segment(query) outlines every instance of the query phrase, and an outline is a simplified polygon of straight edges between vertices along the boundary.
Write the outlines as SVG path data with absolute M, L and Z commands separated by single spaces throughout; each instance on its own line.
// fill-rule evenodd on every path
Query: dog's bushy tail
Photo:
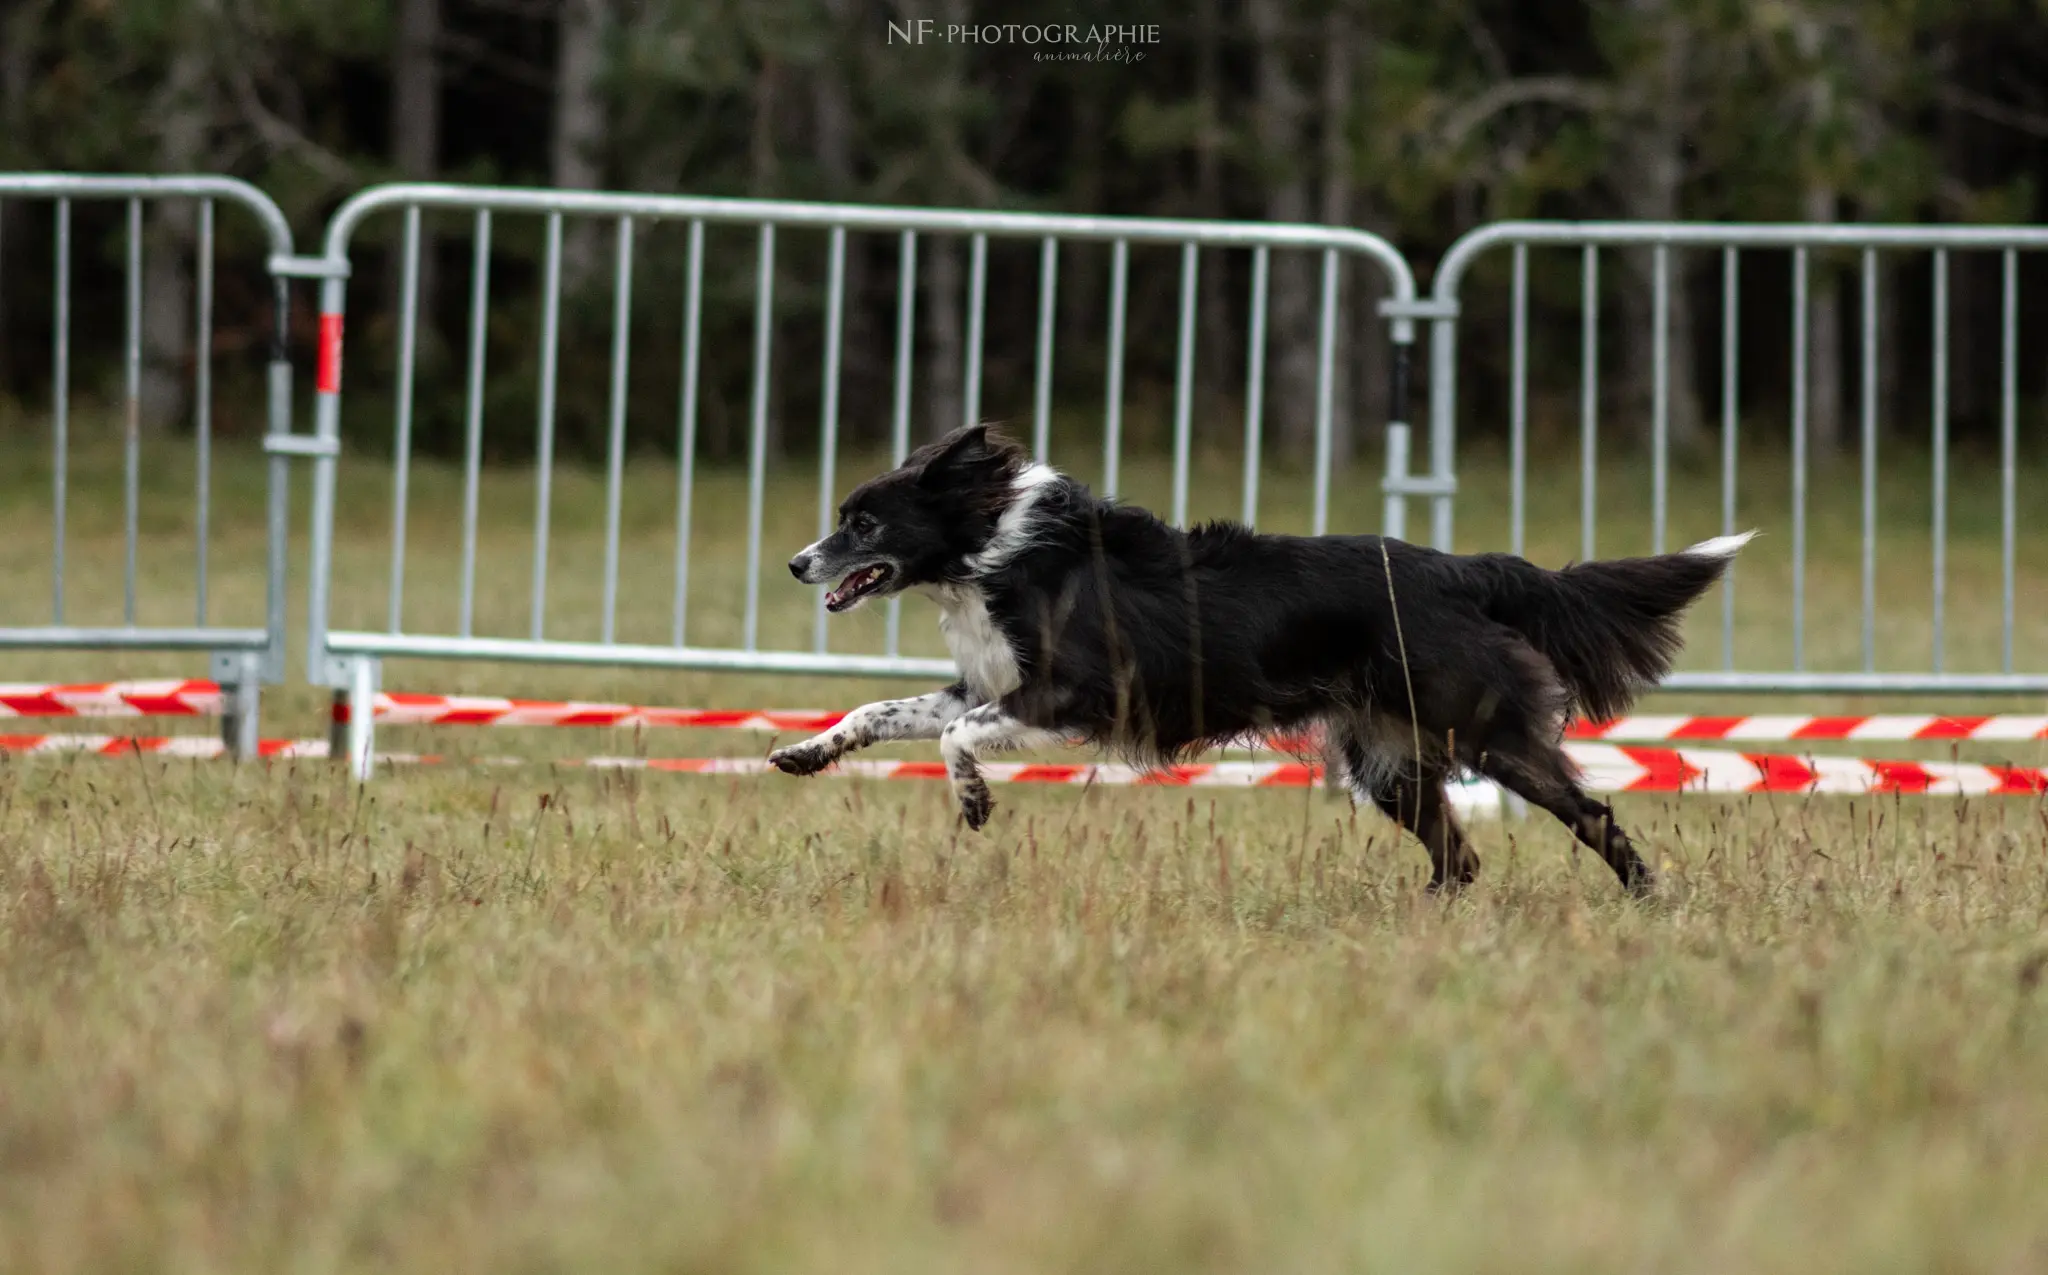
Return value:
M 1490 608 L 1494 618 L 1520 632 L 1552 662 L 1573 697 L 1575 712 L 1591 721 L 1607 720 L 1624 712 L 1638 694 L 1664 678 L 1683 643 L 1679 624 L 1683 611 L 1719 580 L 1734 557 L 1755 533 L 1713 538 L 1673 554 L 1580 563 L 1553 572 L 1512 558 L 1519 568 L 1502 574 Z

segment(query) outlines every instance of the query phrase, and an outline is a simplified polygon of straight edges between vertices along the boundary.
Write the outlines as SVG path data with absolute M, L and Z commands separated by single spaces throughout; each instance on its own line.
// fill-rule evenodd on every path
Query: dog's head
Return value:
M 788 566 L 797 579 L 808 584 L 840 583 L 826 594 L 827 610 L 841 613 L 867 600 L 917 586 L 962 580 L 974 574 L 974 557 L 986 550 L 997 535 L 1002 515 L 1019 497 L 1018 480 L 1031 465 L 1026 451 L 985 424 L 963 427 L 911 454 L 900 467 L 862 483 L 841 503 L 837 530 L 793 556 Z

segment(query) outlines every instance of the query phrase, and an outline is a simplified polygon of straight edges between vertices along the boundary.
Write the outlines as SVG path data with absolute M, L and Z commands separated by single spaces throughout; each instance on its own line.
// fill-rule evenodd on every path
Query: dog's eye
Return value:
M 877 520 L 867 513 L 856 513 L 849 518 L 848 525 L 851 530 L 857 534 L 864 535 L 872 533 L 878 525 Z

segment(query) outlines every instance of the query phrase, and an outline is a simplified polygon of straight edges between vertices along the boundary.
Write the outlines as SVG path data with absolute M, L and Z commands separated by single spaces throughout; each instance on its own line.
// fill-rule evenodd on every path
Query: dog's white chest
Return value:
M 986 700 L 994 700 L 1021 686 L 1021 674 L 1013 649 L 992 620 L 980 590 L 971 587 L 942 586 L 931 591 L 940 608 L 939 629 L 966 685 Z

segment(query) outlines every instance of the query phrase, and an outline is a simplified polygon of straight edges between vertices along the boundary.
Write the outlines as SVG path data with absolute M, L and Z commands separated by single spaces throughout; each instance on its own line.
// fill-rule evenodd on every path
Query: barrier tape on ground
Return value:
M 1932 761 L 1889 761 L 1848 757 L 1798 756 L 1573 742 L 1565 746 L 1591 790 L 1607 792 L 1804 793 L 1845 794 L 2048 795 L 2048 767 Z
M 1571 743 L 1566 750 L 1581 768 L 1587 788 L 1598 792 L 1752 794 L 1898 794 L 2048 796 L 2048 767 L 1739 753 L 1731 751 Z M 1225 761 L 1149 770 L 1107 763 L 985 763 L 982 770 L 991 782 L 1079 785 L 1295 788 L 1321 783 L 1322 767 L 1293 761 Z M 226 752 L 220 740 L 202 736 L 134 737 L 101 735 L 0 735 L 0 752 L 122 754 L 133 752 L 192 758 L 219 757 Z M 478 764 L 576 766 L 712 775 L 765 775 L 775 769 L 763 758 L 652 758 L 615 756 L 568 759 L 493 757 L 467 759 Z M 829 773 L 880 780 L 944 779 L 944 763 L 932 761 L 851 760 Z M 329 747 L 325 740 L 271 740 L 262 742 L 258 755 L 273 758 L 325 758 Z M 417 754 L 379 754 L 389 763 L 436 763 L 443 758 Z
M 0 754 L 82 753 L 115 756 L 138 752 L 152 755 L 204 759 L 229 756 L 227 743 L 218 737 L 194 735 L 151 737 L 93 734 L 46 734 L 16 735 L 0 734 Z M 324 757 L 329 754 L 326 740 L 260 740 L 257 755 L 267 758 Z
M 1857 716 L 1805 716 L 1783 715 L 1719 716 L 1634 715 L 1603 723 L 1574 723 L 1567 735 L 1573 740 L 1778 742 L 1818 741 L 2002 741 L 2048 740 L 2048 715 L 1937 716 L 1892 714 Z M 614 703 L 538 700 L 390 692 L 377 695 L 376 716 L 380 723 L 399 725 L 590 726 L 736 729 L 757 732 L 813 731 L 827 729 L 845 716 L 841 711 L 655 708 Z M 346 720 L 346 706 L 336 707 L 337 720 Z
M 222 689 L 216 682 L 194 678 L 69 684 L 0 684 L 0 719 L 23 717 L 200 717 L 220 715 L 224 700 Z
M 1610 742 L 1997 742 L 2048 741 L 2048 715 L 1930 715 L 1888 714 L 1856 716 L 1770 715 L 1728 716 L 1633 715 L 1602 723 L 1575 722 L 1567 733 L 1570 740 Z M 665 708 L 603 702 L 535 700 L 487 696 L 386 692 L 376 696 L 376 720 L 389 725 L 445 725 L 729 729 L 761 734 L 826 730 L 844 717 L 844 711 Z M 72 684 L 0 683 L 0 719 L 39 717 L 199 717 L 219 715 L 225 700 L 219 684 L 205 679 L 161 679 Z M 1273 741 L 1283 751 L 1314 751 L 1313 744 L 1300 738 Z M 336 721 L 346 720 L 346 706 L 336 705 Z
M 1791 715 L 1703 716 L 1632 715 L 1603 723 L 1573 723 L 1567 737 L 1582 740 L 1757 742 L 1860 741 L 2007 741 L 2048 740 L 2048 716 L 2017 715 L 1949 716 L 1891 714 L 1860 716 L 1795 716 Z
M 844 717 L 844 711 L 662 708 L 598 702 L 528 700 L 499 697 L 384 692 L 375 697 L 375 719 L 387 725 L 449 725 L 731 729 L 768 733 L 826 730 Z M 335 721 L 347 721 L 346 704 L 336 703 Z

